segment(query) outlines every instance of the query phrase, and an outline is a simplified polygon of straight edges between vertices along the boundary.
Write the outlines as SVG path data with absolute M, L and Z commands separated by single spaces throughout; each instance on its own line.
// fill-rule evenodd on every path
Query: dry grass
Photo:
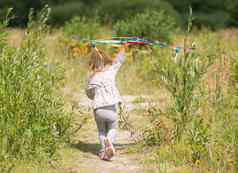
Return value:
M 48 52 L 49 58 L 50 56 L 49 62 L 53 64 L 58 63 L 64 67 L 65 71 L 65 81 L 60 90 L 65 98 L 65 101 L 68 105 L 67 111 L 70 111 L 70 102 L 74 93 L 82 93 L 86 83 L 87 69 L 87 57 L 79 57 L 74 59 L 70 59 L 64 54 L 64 50 L 58 47 L 62 33 L 58 32 L 52 34 L 45 38 L 45 42 Z M 144 172 L 159 172 L 180 173 L 189 173 L 194 171 L 190 165 L 186 165 L 186 145 L 181 145 L 170 148 L 169 146 L 162 146 L 159 148 L 150 148 L 150 152 L 144 151 L 148 154 L 142 155 L 138 155 L 138 157 L 144 157 L 142 162 L 145 166 Z M 209 68 L 208 72 L 203 81 L 205 87 L 208 87 L 209 91 L 212 92 L 216 89 L 216 75 L 219 75 L 221 80 L 223 89 L 228 89 L 229 87 L 230 71 L 231 59 L 238 56 L 237 48 L 238 46 L 238 30 L 227 30 L 212 34 L 220 38 L 225 53 L 221 57 L 222 64 L 221 62 L 216 63 Z M 162 89 L 158 89 L 148 81 L 145 80 L 138 77 L 136 67 L 130 64 L 130 59 L 128 59 L 124 67 L 123 66 L 118 77 L 119 88 L 122 90 L 122 94 L 138 95 L 142 95 L 146 94 L 153 95 L 161 102 L 167 103 L 167 100 L 161 99 L 161 94 L 166 96 L 162 98 L 168 98 L 167 93 Z M 74 164 L 75 162 L 79 163 L 81 159 L 86 157 L 88 155 L 74 148 L 66 147 L 59 152 L 61 157 L 60 161 L 56 165 L 60 166 L 62 173 L 66 173 L 70 171 L 71 168 L 76 168 L 79 166 Z M 26 163 L 19 163 L 20 166 L 15 169 L 17 173 L 21 172 L 40 173 L 44 172 L 49 173 L 58 173 L 58 170 L 47 164 L 43 165 L 38 165 Z M 17 47 L 19 46 L 24 35 L 24 30 L 18 30 L 12 29 L 8 31 L 9 35 L 8 40 L 10 44 Z M 91 135 L 97 138 L 95 133 L 96 129 L 91 118 L 88 125 L 76 135 L 74 140 L 84 139 Z M 212 47 L 212 43 L 210 43 L 209 36 L 207 38 L 203 38 L 203 33 L 194 37 L 197 43 L 205 44 L 201 46 L 199 44 L 197 48 L 203 47 L 204 53 Z M 131 119 L 135 120 L 139 127 L 145 126 L 149 124 L 149 120 L 143 121 L 144 117 L 142 116 L 136 117 L 137 115 L 143 115 L 144 111 L 133 111 L 134 117 Z M 203 111 L 208 117 L 211 108 L 205 107 Z M 175 40 L 182 40 L 182 36 L 178 36 Z M 198 168 L 197 172 L 204 172 L 206 171 Z M 166 127 L 170 126 L 164 121 Z M 143 148 L 139 148 L 137 152 L 141 151 Z M 167 162 L 167 168 L 165 164 L 163 164 Z M 89 170 L 85 170 L 86 173 Z
M 25 32 L 24 30 L 16 29 L 10 29 L 7 31 L 8 35 L 8 43 L 13 46 L 16 47 L 20 47 L 21 42 L 24 37 L 24 32 Z

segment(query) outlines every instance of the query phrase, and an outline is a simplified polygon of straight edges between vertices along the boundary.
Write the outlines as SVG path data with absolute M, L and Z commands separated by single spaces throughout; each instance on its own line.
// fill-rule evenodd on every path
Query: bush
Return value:
M 32 21 L 32 15 L 30 15 L 30 19 L 24 40 L 20 48 L 13 48 L 4 43 L 0 42 L 0 72 L 1 76 L 0 85 L 0 102 L 1 106 L 0 113 L 1 117 L 0 120 L 0 147 L 1 149 L 0 158 L 25 158 L 29 159 L 34 157 L 39 158 L 52 156 L 56 151 L 60 143 L 66 139 L 70 121 L 63 109 L 63 102 L 57 98 L 55 94 L 55 88 L 59 77 L 57 73 L 48 68 L 47 59 L 42 42 L 42 38 L 44 38 L 47 27 L 45 23 L 49 13 L 49 9 L 45 8 L 37 18 L 37 21 Z M 4 36 L 0 35 L 1 36 L 0 40 L 5 40 Z
M 223 11 L 217 11 L 210 14 L 204 13 L 194 13 L 194 25 L 199 27 L 206 26 L 211 28 L 212 29 L 217 29 L 224 28 L 228 25 L 229 19 L 229 14 L 227 12 Z
M 40 11 L 39 10 L 44 7 L 44 6 L 41 1 L 42 0 L 35 0 L 33 4 L 33 1 L 28 1 L 6 0 L 1 0 L 0 3 L 0 10 L 1 8 L 0 15 L 0 19 L 5 19 L 5 11 L 9 8 L 13 8 L 14 14 L 14 18 L 10 21 L 9 25 L 14 26 L 18 26 L 25 27 L 27 23 L 28 19 L 28 14 L 30 9 L 32 8 L 36 11 Z
M 224 4 L 225 4 L 226 10 L 227 12 L 228 10 L 231 20 L 230 18 L 229 24 L 232 26 L 238 26 L 238 14 L 237 10 L 238 6 L 238 1 L 226 0 Z
M 173 131 L 174 125 L 172 121 L 163 115 L 159 113 L 151 112 L 151 114 L 156 114 L 151 116 L 156 116 L 151 122 L 151 126 L 145 129 L 144 133 L 143 134 L 144 139 L 144 143 L 149 146 L 157 145 L 157 146 L 169 144 L 173 141 Z M 156 111 L 158 111 L 157 109 Z
M 59 46 L 62 47 L 67 57 L 73 58 L 87 55 L 91 48 L 84 43 L 79 41 L 79 40 L 88 39 L 94 39 L 102 33 L 102 28 L 100 24 L 96 19 L 92 20 L 85 18 L 87 17 L 81 17 L 77 16 L 73 18 L 68 22 L 67 22 L 63 28 L 63 31 L 65 35 L 60 39 L 60 43 Z
M 93 14 L 92 10 L 89 11 L 89 7 L 84 4 L 81 2 L 68 2 L 70 3 L 65 3 L 58 5 L 52 7 L 52 13 L 49 22 L 52 24 L 57 25 L 61 25 L 68 21 L 75 16 L 89 16 Z
M 103 0 L 99 5 L 98 9 L 98 13 L 99 15 L 105 23 L 114 23 L 118 21 L 119 20 L 125 20 L 134 16 L 138 13 L 141 13 L 148 9 L 153 11 L 154 10 L 159 10 L 163 9 L 164 10 L 173 16 L 179 17 L 178 16 L 178 15 L 172 7 L 171 5 L 166 2 L 162 1 L 150 0 L 130 0 L 132 1 L 124 0 L 119 0 L 115 1 L 107 0 Z
M 145 37 L 149 39 L 159 39 L 165 41 L 169 41 L 170 39 L 170 35 L 171 31 L 175 29 L 175 20 L 163 11 L 150 11 L 148 10 L 143 13 L 138 14 L 134 17 L 129 19 L 120 21 L 115 24 L 114 29 L 118 35 L 129 35 Z
M 67 22 L 63 28 L 63 32 L 67 35 L 65 36 L 79 36 L 84 38 L 85 39 L 92 39 L 101 32 L 101 26 L 97 19 L 91 20 L 84 17 L 77 16 L 73 18 L 68 22 Z
M 199 117 L 195 117 L 192 122 L 191 125 L 191 126 L 188 131 L 187 139 L 187 143 L 191 150 L 191 154 L 192 162 L 195 163 L 200 160 L 203 159 L 208 158 L 208 151 L 207 147 L 209 142 L 209 128 L 208 124 L 205 123 L 203 119 Z
M 165 87 L 171 95 L 174 100 L 173 112 L 172 115 L 174 114 L 174 120 L 177 126 L 176 130 L 176 135 L 179 139 L 185 129 L 187 124 L 193 118 L 192 114 L 197 111 L 200 107 L 197 107 L 195 103 L 199 96 L 199 91 L 195 92 L 197 88 L 199 88 L 200 81 L 207 71 L 208 67 L 212 64 L 212 60 L 213 56 L 209 55 L 210 56 L 205 56 L 195 52 L 189 53 L 188 52 L 183 55 L 177 56 L 173 58 L 159 58 L 156 64 L 156 70 L 160 76 L 161 82 Z

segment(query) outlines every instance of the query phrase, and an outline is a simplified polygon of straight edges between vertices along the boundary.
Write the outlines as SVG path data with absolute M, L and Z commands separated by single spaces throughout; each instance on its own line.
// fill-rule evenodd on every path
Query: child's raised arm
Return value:
M 119 52 L 116 57 L 112 64 L 112 65 L 117 71 L 119 69 L 123 62 L 125 58 L 125 53 L 128 47 L 128 44 L 123 44 L 123 46 L 121 46 Z

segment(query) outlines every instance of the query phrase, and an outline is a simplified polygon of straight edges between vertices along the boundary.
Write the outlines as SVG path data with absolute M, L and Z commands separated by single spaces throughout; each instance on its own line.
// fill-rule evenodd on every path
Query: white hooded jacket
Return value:
M 116 104 L 122 101 L 118 90 L 116 86 L 116 75 L 118 71 L 124 60 L 124 53 L 119 53 L 114 61 L 110 67 L 106 70 L 98 73 L 89 79 L 87 88 L 86 89 L 86 93 L 88 97 L 88 98 L 92 100 L 92 108 L 95 109 L 101 107 L 112 105 Z

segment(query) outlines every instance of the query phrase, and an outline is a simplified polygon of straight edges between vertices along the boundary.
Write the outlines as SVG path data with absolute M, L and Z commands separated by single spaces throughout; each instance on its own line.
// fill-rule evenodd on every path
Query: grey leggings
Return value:
M 111 105 L 109 106 L 101 107 L 94 110 L 95 120 L 97 125 L 99 136 L 99 140 L 101 145 L 101 149 L 104 149 L 104 140 L 107 136 L 112 143 L 115 143 L 116 131 L 116 130 L 118 126 L 118 117 L 116 109 L 116 105 Z

